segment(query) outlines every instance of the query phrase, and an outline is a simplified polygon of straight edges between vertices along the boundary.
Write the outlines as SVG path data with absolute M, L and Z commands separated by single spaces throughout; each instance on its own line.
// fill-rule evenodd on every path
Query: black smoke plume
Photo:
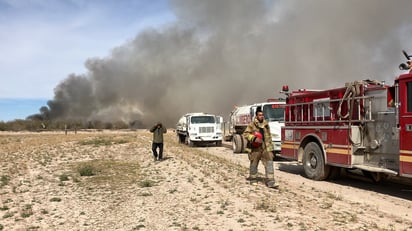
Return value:
M 148 28 L 138 34 L 133 40 L 113 49 L 109 57 L 90 59 L 86 61 L 87 73 L 80 75 L 70 75 L 56 87 L 54 99 L 49 101 L 47 107 L 40 108 L 40 117 L 51 119 L 65 119 L 115 121 L 137 121 L 144 126 L 149 126 L 157 120 L 172 128 L 181 115 L 188 112 L 208 112 L 227 116 L 235 105 L 253 103 L 276 97 L 282 85 L 288 84 L 291 89 L 302 88 L 322 89 L 328 87 L 344 86 L 344 82 L 369 78 L 391 82 L 398 73 L 397 67 L 403 60 L 401 49 L 412 51 L 412 13 L 412 0 L 389 1 L 385 0 L 272 0 L 210 0 L 206 1 L 190 0 L 171 0 L 170 5 L 177 18 L 176 22 L 159 29 Z

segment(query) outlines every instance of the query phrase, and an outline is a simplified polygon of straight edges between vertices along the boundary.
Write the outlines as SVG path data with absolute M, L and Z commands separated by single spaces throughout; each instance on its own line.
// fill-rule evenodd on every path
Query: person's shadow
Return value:
M 159 161 L 165 161 L 169 159 L 172 159 L 174 157 L 167 156 L 165 157 L 164 157 Z

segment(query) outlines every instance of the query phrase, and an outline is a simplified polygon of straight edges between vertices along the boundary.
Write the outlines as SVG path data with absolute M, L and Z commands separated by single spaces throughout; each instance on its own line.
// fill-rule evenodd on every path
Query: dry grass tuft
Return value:
M 86 178 L 82 178 L 87 185 L 94 184 L 101 184 L 106 185 L 112 187 L 117 187 L 120 185 L 124 185 L 136 183 L 140 177 L 140 167 L 137 161 L 132 161 L 114 160 L 110 159 L 108 160 L 93 160 L 85 162 L 77 163 L 72 166 L 73 171 L 75 175 L 84 176 L 90 176 Z

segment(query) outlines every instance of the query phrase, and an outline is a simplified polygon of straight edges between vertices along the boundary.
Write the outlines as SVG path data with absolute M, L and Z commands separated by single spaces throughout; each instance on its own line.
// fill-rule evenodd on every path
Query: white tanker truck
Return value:
M 177 139 L 179 143 L 184 143 L 190 146 L 194 146 L 198 144 L 207 144 L 212 143 L 218 146 L 222 146 L 222 129 L 223 117 L 212 114 L 204 113 L 187 113 L 180 118 L 176 126 Z
M 232 141 L 233 153 L 240 153 L 244 152 L 247 144 L 247 140 L 243 138 L 243 133 L 250 122 L 254 119 L 256 110 L 259 106 L 261 108 L 264 114 L 266 120 L 268 121 L 272 137 L 273 149 L 278 154 L 281 150 L 281 126 L 284 126 L 284 106 L 285 102 L 281 100 L 268 100 L 268 102 L 258 103 L 250 105 L 242 106 L 238 107 L 231 112 L 230 117 L 228 123 L 228 134 L 225 135 L 225 141 Z

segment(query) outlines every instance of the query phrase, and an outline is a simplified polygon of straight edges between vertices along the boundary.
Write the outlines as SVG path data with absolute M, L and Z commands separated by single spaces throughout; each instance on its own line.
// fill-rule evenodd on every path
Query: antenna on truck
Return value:
M 405 56 L 407 60 L 411 60 L 412 55 L 408 55 L 406 51 L 404 50 L 402 50 L 402 51 Z

